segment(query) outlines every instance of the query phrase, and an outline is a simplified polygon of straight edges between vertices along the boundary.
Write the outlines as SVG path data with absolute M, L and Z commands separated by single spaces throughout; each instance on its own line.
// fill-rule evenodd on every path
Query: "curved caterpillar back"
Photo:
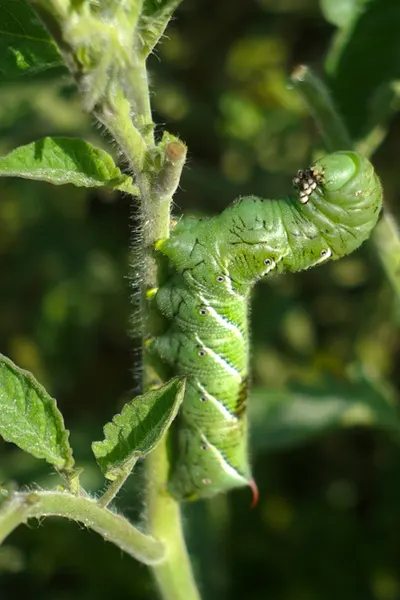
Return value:
M 274 200 L 264 200 L 252 196 L 240 198 L 218 216 L 204 219 L 183 219 L 174 229 L 170 238 L 158 242 L 157 249 L 169 259 L 170 278 L 156 293 L 156 304 L 169 323 L 168 330 L 152 342 L 151 348 L 174 372 L 188 377 L 185 396 L 181 411 L 170 482 L 171 492 L 180 499 L 195 499 L 244 485 L 254 485 L 248 460 L 246 412 L 249 350 L 247 316 L 249 294 L 257 280 L 269 274 L 302 270 L 327 261 L 337 259 L 355 250 L 369 235 L 377 221 L 382 204 L 382 189 L 371 163 L 356 152 L 339 152 L 326 156 L 304 171 L 299 171 L 293 182 L 297 195 Z

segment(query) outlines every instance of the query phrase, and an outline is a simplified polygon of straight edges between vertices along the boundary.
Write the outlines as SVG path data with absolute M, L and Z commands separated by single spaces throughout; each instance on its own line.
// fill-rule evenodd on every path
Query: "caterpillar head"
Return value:
M 361 245 L 369 236 L 378 219 L 382 204 L 382 191 L 380 183 L 371 163 L 359 153 L 342 151 L 330 154 L 317 161 L 311 168 L 297 174 L 293 182 L 299 194 L 300 203 L 304 205 L 301 209 L 306 217 L 313 223 L 320 235 L 326 242 L 331 252 L 331 259 L 337 259 L 353 251 Z

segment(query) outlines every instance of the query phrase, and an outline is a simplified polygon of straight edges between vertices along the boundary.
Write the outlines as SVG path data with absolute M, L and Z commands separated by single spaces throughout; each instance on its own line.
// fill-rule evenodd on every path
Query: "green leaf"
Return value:
M 173 13 L 183 0 L 144 0 L 142 13 L 138 22 L 138 27 L 144 55 L 147 56 L 153 49 L 163 34 Z
M 72 453 L 68 440 L 69 433 L 65 428 L 62 415 L 58 409 L 55 401 L 35 379 L 32 374 L 17 367 L 11 360 L 0 354 L 0 434 L 5 441 L 14 443 L 23 450 L 38 458 L 44 459 L 59 470 L 71 470 L 74 464 Z
M 114 416 L 112 421 L 104 426 L 105 440 L 98 442 L 94 442 L 92 446 L 93 452 L 100 467 L 108 479 L 114 480 L 133 466 L 137 459 L 141 458 L 150 453 L 160 441 L 177 414 L 184 395 L 185 381 L 178 378 L 173 378 L 165 385 L 156 390 L 150 391 L 143 395 L 137 397 L 125 404 L 120 414 Z
M 63 60 L 54 42 L 26 2 L 22 0 L 0 0 L 0 80 L 12 79 L 28 73 L 33 74 L 51 68 L 62 65 Z
M 55 185 L 72 184 L 79 187 L 98 187 L 102 186 L 120 190 L 136 195 L 139 191 L 132 183 L 132 178 L 122 173 L 108 153 L 83 140 L 71 138 L 45 138 L 17 148 L 4 157 L 0 157 L 0 176 L 19 177 L 49 182 Z
M 355 426 L 372 426 L 400 432 L 400 418 L 396 406 L 385 389 L 374 387 L 370 381 L 362 380 L 340 384 L 332 380 L 327 380 L 325 384 L 317 389 L 302 389 L 296 388 L 286 391 L 254 390 L 250 402 L 251 432 L 254 450 L 261 450 L 288 447 L 307 441 L 311 438 L 336 428 Z
M 360 16 L 347 27 L 340 31 L 328 56 L 326 67 L 330 77 L 330 85 L 339 110 L 343 115 L 350 133 L 354 139 L 359 139 L 367 134 L 370 129 L 378 124 L 379 113 L 383 111 L 384 115 L 390 113 L 390 107 L 395 97 L 395 91 L 392 86 L 392 82 L 400 79 L 400 0 L 371 0 L 365 4 Z M 382 107 L 382 100 L 385 96 L 387 107 Z M 377 114 L 377 104 L 380 108 Z

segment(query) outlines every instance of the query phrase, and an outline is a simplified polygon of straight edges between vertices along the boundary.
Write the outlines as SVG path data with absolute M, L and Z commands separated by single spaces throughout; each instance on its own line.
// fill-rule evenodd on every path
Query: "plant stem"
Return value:
M 394 218 L 390 213 L 386 213 L 377 225 L 373 234 L 373 240 L 378 253 L 379 258 L 384 269 L 398 297 L 400 297 L 400 234 L 398 226 Z
M 164 600 L 201 600 L 194 579 L 183 535 L 181 517 L 179 504 L 171 497 L 167 490 L 169 466 L 166 437 L 147 459 L 147 521 L 149 532 L 164 542 L 166 549 L 166 559 L 161 568 L 153 567 L 154 575 Z M 179 183 L 180 175 L 186 158 L 186 147 L 182 142 L 172 141 L 166 145 L 163 165 L 154 181 L 150 195 L 144 205 L 144 217 L 146 225 L 144 229 L 145 267 L 144 291 L 158 286 L 157 266 L 152 249 L 156 241 L 169 236 L 170 211 L 173 195 Z M 152 366 L 144 352 L 144 388 L 148 387 L 152 380 Z M 152 333 L 152 316 L 147 302 L 143 300 L 142 309 L 145 316 L 146 332 Z
M 143 250 L 141 314 L 144 340 L 152 333 L 153 325 L 151 311 L 145 292 L 158 286 L 158 270 L 154 252 L 155 242 L 169 236 L 170 210 L 173 196 L 178 186 L 182 169 L 186 158 L 186 146 L 178 140 L 169 142 L 166 146 L 162 166 L 152 184 L 144 162 L 145 152 L 141 143 L 138 149 L 135 140 L 129 139 L 129 128 L 125 126 L 121 127 L 118 112 L 111 116 L 103 113 L 99 118 L 107 127 L 113 135 L 136 172 L 137 182 L 141 191 L 141 198 Z M 152 566 L 163 600 L 199 600 L 200 596 L 197 590 L 184 540 L 179 504 L 166 492 L 169 468 L 165 438 L 147 459 L 148 501 L 148 530 L 154 537 L 165 543 L 166 557 L 161 568 Z M 144 371 L 144 390 L 148 389 L 154 378 L 153 369 L 144 351 L 143 367 Z M 109 503 L 116 494 L 113 486 L 106 493 L 105 502 Z M 121 487 L 117 484 L 116 492 Z
M 138 59 L 138 63 L 130 70 L 125 85 L 127 89 L 127 97 L 132 99 L 132 103 L 136 113 L 134 116 L 135 123 L 144 139 L 149 147 L 153 147 L 155 143 L 154 136 L 154 126 L 151 109 L 148 76 L 145 61 Z
M 167 455 L 166 440 L 164 439 L 147 460 L 147 468 L 148 488 L 147 492 L 148 520 L 148 530 L 164 543 L 166 548 L 166 559 L 163 564 L 153 566 L 153 572 L 162 596 L 163 600 L 200 600 L 200 596 L 195 583 L 184 540 L 180 510 L 179 504 L 169 495 L 166 489 L 169 467 Z
M 22 523 L 26 522 L 31 508 L 30 504 L 26 502 L 23 498 L 17 497 L 19 498 L 14 498 L 13 502 L 6 501 L 2 502 L 0 516 L 0 546 L 8 536 L 8 535 Z
M 148 194 L 143 202 L 142 207 L 144 250 L 145 254 L 144 259 L 143 294 L 143 301 L 142 310 L 144 314 L 150 313 L 150 308 L 145 296 L 147 290 L 158 287 L 158 267 L 154 252 L 155 243 L 159 240 L 169 237 L 171 207 L 173 196 L 178 186 L 182 170 L 186 157 L 186 146 L 181 142 L 177 140 L 168 143 L 165 148 L 162 166 L 157 175 Z M 145 374 L 144 388 L 151 383 Z M 144 333 L 144 335 L 157 333 L 150 330 Z M 150 322 L 149 327 L 153 328 Z
M 131 102 L 137 112 L 133 115 L 135 126 L 131 121 L 128 110 L 123 98 L 114 104 L 114 111 L 103 110 L 101 114 L 95 114 L 114 137 L 135 172 L 136 180 L 141 192 L 141 209 L 143 250 L 141 258 L 141 318 L 143 330 L 143 343 L 149 335 L 155 334 L 155 324 L 150 304 L 146 297 L 146 291 L 159 287 L 158 267 L 154 252 L 155 242 L 169 236 L 170 213 L 173 196 L 177 188 L 186 157 L 186 146 L 178 139 L 165 144 L 161 167 L 155 176 L 151 172 L 150 154 L 154 149 L 154 129 L 151 117 L 147 76 L 144 66 L 129 73 L 128 91 L 132 94 Z M 183 535 L 179 504 L 166 491 L 169 469 L 165 438 L 147 459 L 148 501 L 148 530 L 154 537 L 163 541 L 166 549 L 166 558 L 161 569 L 153 567 L 155 577 L 163 600 L 199 600 L 199 596 L 192 573 Z M 143 387 L 145 392 L 154 382 L 155 374 L 150 360 L 144 348 L 143 353 Z M 119 488 L 118 484 L 106 491 L 105 503 L 110 502 Z
M 137 460 L 135 457 L 131 462 L 124 467 L 124 472 L 113 481 L 109 483 L 109 484 L 106 490 L 97 502 L 98 506 L 103 507 L 107 507 L 111 503 L 118 493 L 121 488 L 124 484 L 129 476 Z
M 126 99 L 122 91 L 118 88 L 115 92 L 111 105 L 103 103 L 95 109 L 94 113 L 96 117 L 108 130 L 129 162 L 136 178 L 136 182 L 142 192 L 143 182 L 143 171 L 147 148 L 146 144 L 140 133 L 131 121 L 131 109 L 129 101 Z
M 301 65 L 294 70 L 291 79 L 296 89 L 302 97 L 306 104 L 318 127 L 327 147 L 330 152 L 334 152 L 340 150 L 347 150 L 352 147 L 352 142 L 350 137 L 342 120 L 336 110 L 330 93 L 328 89 L 324 84 L 308 67 Z
M 135 126 L 132 122 L 128 103 L 122 95 L 114 101 L 113 110 L 101 108 L 101 113 L 97 108 L 96 116 L 107 128 L 115 139 L 135 172 L 136 180 L 141 192 L 142 243 L 143 247 L 141 273 L 141 318 L 143 326 L 143 341 L 154 332 L 154 324 L 150 305 L 146 297 L 146 291 L 158 287 L 158 268 L 154 253 L 155 242 L 169 236 L 170 210 L 173 196 L 178 186 L 186 155 L 186 146 L 178 140 L 169 142 L 165 147 L 162 166 L 154 178 L 151 172 L 150 154 L 154 147 L 154 129 L 151 117 L 147 76 L 144 66 L 129 74 L 128 90 L 132 95 L 131 103 L 137 112 L 133 115 Z M 148 530 L 154 537 L 163 541 L 166 549 L 166 557 L 162 569 L 153 569 L 163 600 L 199 600 L 199 596 L 194 580 L 183 536 L 179 506 L 166 490 L 168 475 L 168 462 L 165 438 L 147 459 L 148 499 Z M 154 370 L 144 349 L 143 353 L 144 391 L 154 382 Z M 105 502 L 110 502 L 119 488 L 118 484 L 116 490 L 112 488 L 106 493 Z
M 133 557 L 148 565 L 155 565 L 164 559 L 165 553 L 164 545 L 159 541 L 139 531 L 123 517 L 107 509 L 101 507 L 92 499 L 76 496 L 66 492 L 41 491 L 39 492 L 16 493 L 9 500 L 0 515 L 0 542 L 19 525 L 32 518 L 42 518 L 48 516 L 65 517 L 80 522 L 101 535 L 104 539 L 113 543 Z
M 148 80 L 143 45 L 149 46 L 149 40 L 142 39 L 144 33 L 137 28 L 137 15 L 134 10 L 119 18 L 116 26 L 125 29 L 125 15 L 134 31 L 132 54 L 126 61 L 124 44 L 119 44 L 117 35 L 107 41 L 107 27 L 86 10 L 51 11 L 61 0 L 28 0 L 35 8 L 54 37 L 81 91 L 84 104 L 108 130 L 118 145 L 133 171 L 136 183 L 140 190 L 143 252 L 140 258 L 141 280 L 141 319 L 143 326 L 143 341 L 156 332 L 157 319 L 145 293 L 159 286 L 159 275 L 154 252 L 155 244 L 158 240 L 169 236 L 170 210 L 172 199 L 178 185 L 186 154 L 186 147 L 181 141 L 168 139 L 155 146 Z M 166 555 L 162 569 L 153 570 L 164 600 L 199 600 L 183 536 L 179 506 L 166 490 L 169 467 L 165 438 L 148 459 L 148 526 L 151 534 L 165 543 Z M 168 0 L 162 7 L 169 10 L 161 20 L 153 21 L 150 34 L 152 46 L 162 34 L 170 16 L 180 0 Z M 143 385 L 145 392 L 156 379 L 162 380 L 144 349 L 143 354 Z M 74 497 L 76 502 L 89 502 L 88 506 L 99 518 L 106 513 L 115 531 L 115 519 L 121 518 L 87 499 Z M 93 45 L 91 59 L 86 62 L 82 35 L 90 22 Z M 122 479 L 111 485 L 100 501 L 100 505 L 106 506 L 114 497 L 122 483 Z M 83 521 L 109 539 L 113 539 L 105 528 L 101 529 L 84 517 Z M 39 504 L 51 498 L 40 494 Z M 161 166 L 159 166 L 159 150 L 163 151 Z M 46 514 L 41 504 L 37 514 Z M 111 67 L 113 62 L 120 66 L 115 71 Z M 136 532 L 146 540 L 150 539 L 156 544 L 155 540 Z M 117 544 L 121 547 L 121 540 L 114 537 Z M 114 53 L 110 55 L 108 48 L 112 48 Z M 75 513 L 72 517 L 81 520 Z M 146 556 L 144 562 L 150 563 Z M 92 63 L 97 69 L 91 69 Z
M 343 122 L 337 112 L 328 89 L 319 78 L 314 75 L 308 67 L 300 66 L 292 73 L 292 81 L 295 87 L 307 104 L 319 128 L 326 144 L 330 151 L 344 150 L 353 148 L 354 146 Z M 400 255 L 400 236 L 394 220 L 389 211 L 385 207 L 382 216 L 371 237 L 371 241 L 389 280 L 392 284 L 395 292 L 400 298 L 400 274 L 397 267 L 398 263 L 397 259 Z M 364 141 L 366 148 L 370 154 L 377 148 L 377 140 L 370 139 Z M 361 142 L 359 150 L 363 150 L 363 142 Z M 375 136 L 380 131 L 376 129 Z

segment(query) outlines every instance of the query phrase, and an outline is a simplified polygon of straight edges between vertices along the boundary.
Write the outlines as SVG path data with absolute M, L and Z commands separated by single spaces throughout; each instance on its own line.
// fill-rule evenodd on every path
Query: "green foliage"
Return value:
M 143 8 L 138 25 L 141 35 L 141 41 L 143 48 L 142 53 L 146 56 L 151 53 L 157 43 L 163 34 L 166 27 L 172 15 L 177 7 L 181 4 L 182 0 L 144 0 L 143 4 Z
M 54 41 L 45 30 L 35 14 L 24 0 L 0 0 L 0 7 L 1 18 L 0 25 L 0 81 L 11 79 L 24 75 L 37 73 L 63 64 L 61 56 Z
M 6 156 L 0 158 L 0 176 L 15 177 L 44 181 L 57 185 L 72 184 L 79 187 L 95 187 L 102 186 L 137 194 L 138 190 L 132 184 L 132 178 L 122 174 L 108 153 L 80 139 L 64 138 L 45 138 L 15 149 Z
M 80 28 L 69 27 L 67 42 L 79 46 L 77 95 L 61 68 L 60 53 L 28 6 L 51 6 L 48 0 L 26 3 L 21 0 L 0 0 L 0 118 L 1 152 L 51 136 L 81 136 L 100 148 L 104 143 L 81 110 L 82 93 L 87 109 L 106 98 L 110 115 L 117 94 L 109 83 L 122 76 L 124 91 L 133 89 L 134 71 L 124 50 L 133 38 L 141 50 L 140 62 L 161 35 L 161 43 L 149 60 L 155 123 L 163 123 L 189 145 L 190 158 L 175 199 L 176 212 L 206 215 L 219 212 L 236 197 L 250 193 L 275 198 L 286 191 L 295 172 L 325 152 L 320 133 L 288 79 L 292 64 L 311 63 L 328 84 L 323 90 L 345 118 L 346 125 L 362 154 L 377 150 L 373 162 L 383 181 L 386 205 L 395 216 L 380 223 L 374 238 L 377 260 L 368 244 L 349 259 L 299 276 L 276 278 L 256 289 L 252 310 L 252 377 L 255 389 L 249 401 L 253 446 L 252 459 L 261 497 L 257 509 L 249 513 L 246 491 L 187 507 L 185 519 L 192 554 L 206 599 L 293 600 L 394 600 L 399 596 L 398 551 L 400 461 L 397 405 L 400 386 L 398 340 L 400 316 L 395 290 L 399 290 L 398 171 L 399 6 L 397 0 L 284 0 L 185 2 L 164 37 L 163 33 L 172 3 L 148 1 L 142 14 L 135 16 L 136 1 L 57 2 L 89 17 Z M 59 399 L 72 430 L 75 454 L 84 468 L 81 485 L 98 496 L 103 483 L 89 450 L 113 408 L 131 397 L 131 373 L 141 376 L 125 332 L 131 313 L 126 275 L 129 264 L 135 274 L 142 265 L 129 254 L 128 223 L 131 215 L 127 195 L 112 195 L 112 188 L 132 184 L 108 155 L 94 149 L 88 164 L 61 151 L 61 161 L 69 162 L 73 182 L 93 180 L 94 191 L 5 180 L 0 189 L 0 350 L 37 375 Z M 44 600 L 62 596 L 82 600 L 104 600 L 110 596 L 148 600 L 156 593 L 147 571 L 95 536 L 58 520 L 34 531 L 21 527 L 0 550 L 0 593 L 6 597 L 29 593 Z M 46 489 L 55 486 L 45 464 L 4 443 L 0 465 L 1 498 L 8 498 L 11 487 L 36 483 Z M 118 499 L 118 509 L 135 518 L 142 516 L 144 482 L 138 467 Z M 20 390 L 32 379 L 4 360 L 0 372 Z M 347 376 L 353 364 L 360 365 L 365 378 Z M 49 398 L 34 385 L 30 398 Z M 162 155 L 152 150 L 156 170 Z M 128 122 L 137 114 L 127 107 Z M 7 388 L 0 386 L 1 402 Z
M 250 403 L 251 419 L 253 424 L 251 433 L 254 447 L 257 451 L 292 447 L 308 440 L 317 435 L 320 436 L 338 428 L 347 427 L 372 427 L 400 435 L 400 416 L 392 395 L 386 389 L 378 389 L 372 382 L 361 379 L 351 382 L 336 381 L 332 378 L 326 378 L 318 387 L 310 388 L 293 386 L 286 391 L 280 390 L 275 391 L 259 389 L 253 390 Z
M 63 418 L 54 400 L 29 372 L 20 369 L 4 356 L 0 355 L 0 433 L 4 440 L 11 442 L 38 458 L 44 459 L 58 469 L 68 471 L 72 469 L 74 462 L 68 440 L 69 433 L 65 428 Z
M 364 3 L 362 10 L 357 11 L 358 18 L 349 20 L 339 33 L 327 59 L 327 67 L 333 92 L 352 136 L 357 139 L 365 135 L 370 129 L 383 121 L 391 110 L 397 95 L 393 83 L 400 78 L 400 39 L 397 33 L 400 27 L 400 3 L 396 0 L 371 0 Z M 354 73 L 357 73 L 356 85 L 354 85 Z
M 104 430 L 105 440 L 92 443 L 92 448 L 98 463 L 106 477 L 112 481 L 126 471 L 128 465 L 132 465 L 140 458 L 144 457 L 154 450 L 170 426 L 178 411 L 184 397 L 185 382 L 175 377 L 164 386 L 148 392 L 142 396 L 138 396 L 124 406 L 120 414 L 114 416 L 112 422 L 105 425 Z

